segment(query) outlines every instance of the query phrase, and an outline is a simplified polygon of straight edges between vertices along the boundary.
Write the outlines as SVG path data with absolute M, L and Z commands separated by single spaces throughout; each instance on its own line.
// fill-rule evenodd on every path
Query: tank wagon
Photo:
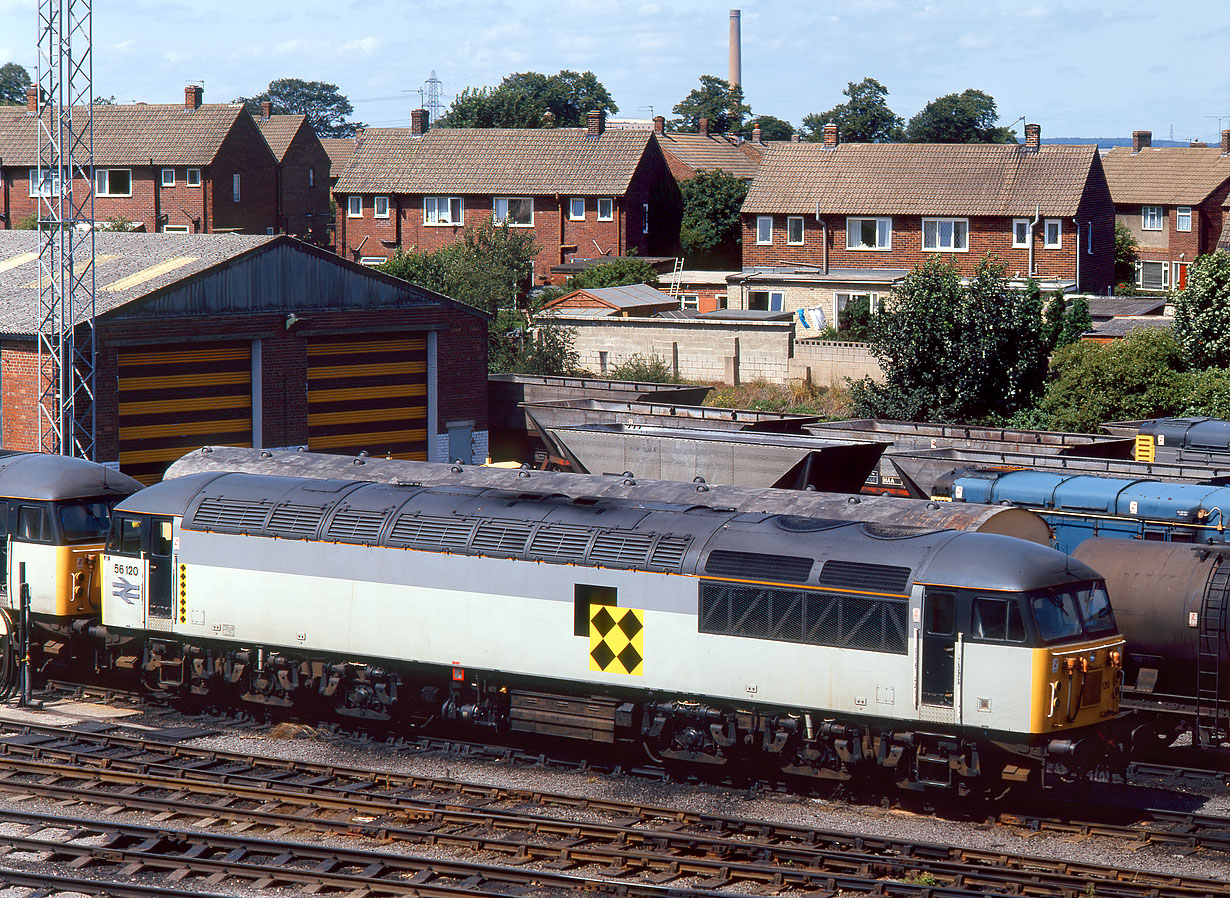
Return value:
M 970 789 L 1103 763 L 1116 719 L 1122 645 L 1103 585 L 1092 569 L 1052 549 L 999 535 L 898 527 L 836 519 L 469 487 L 207 473 L 166 480 L 123 501 L 115 513 L 105 556 L 102 625 L 115 664 L 141 669 L 154 685 L 182 695 L 237 695 L 241 701 L 279 707 L 325 702 L 343 715 L 427 726 L 439 722 L 488 730 L 642 747 L 656 758 L 691 763 L 769 763 L 788 773 L 839 779 L 878 769 L 905 787 Z

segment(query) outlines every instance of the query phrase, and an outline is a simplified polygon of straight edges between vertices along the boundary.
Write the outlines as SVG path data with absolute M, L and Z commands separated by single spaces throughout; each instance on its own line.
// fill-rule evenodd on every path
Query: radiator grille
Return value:
M 664 536 L 659 539 L 654 549 L 649 563 L 651 567 L 659 568 L 674 572 L 678 572 L 681 568 L 684 556 L 691 542 L 691 537 Z
M 884 565 L 836 560 L 828 560 L 823 565 L 819 578 L 820 584 L 833 587 L 904 594 L 911 578 L 911 569 L 907 567 Z
M 266 531 L 273 535 L 286 538 L 296 538 L 303 539 L 315 536 L 325 512 L 324 507 L 286 503 L 275 508 L 269 520 Z
M 485 555 L 516 556 L 523 554 L 529 537 L 531 527 L 529 523 L 518 521 L 488 521 L 479 525 L 470 547 L 472 552 Z
M 611 567 L 643 567 L 647 562 L 648 555 L 654 538 L 653 534 L 646 534 L 627 532 L 605 532 L 597 535 L 589 554 L 589 563 Z
M 539 527 L 530 545 L 529 554 L 534 557 L 551 560 L 580 563 L 584 561 L 586 550 L 593 532 L 590 528 L 572 525 L 547 524 Z
M 328 529 L 327 538 L 343 542 L 374 543 L 378 541 L 387 513 L 383 511 L 370 511 L 351 509 L 342 509 L 334 514 Z
M 463 519 L 427 516 L 419 516 L 407 514 L 399 517 L 395 523 L 389 536 L 390 544 L 410 547 L 427 550 L 464 552 L 475 527 L 475 521 Z
M 269 505 L 253 500 L 224 499 L 211 497 L 202 500 L 195 512 L 191 522 L 193 528 L 235 533 L 248 532 L 260 529 L 269 513 Z
M 740 579 L 781 580 L 796 582 L 807 582 L 814 562 L 811 558 L 764 553 L 757 553 L 726 550 L 713 550 L 706 561 L 705 572 L 716 576 L 736 577 Z

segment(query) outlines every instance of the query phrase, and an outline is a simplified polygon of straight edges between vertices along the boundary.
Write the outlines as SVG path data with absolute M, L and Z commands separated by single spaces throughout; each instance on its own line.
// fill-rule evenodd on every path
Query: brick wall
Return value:
M 208 230 L 213 231 L 233 229 L 243 233 L 262 234 L 272 227 L 276 233 L 279 224 L 277 215 L 278 201 L 277 162 L 253 119 L 247 115 L 240 115 L 222 144 L 213 162 L 207 170 L 210 217 Z M 240 202 L 233 200 L 233 177 L 237 173 L 240 177 Z
M 3 448 L 9 450 L 35 451 L 39 450 L 37 408 L 37 393 L 39 385 L 37 374 L 37 353 L 34 341 L 21 341 L 7 340 L 0 344 L 0 396 L 3 402 Z
M 306 122 L 296 135 L 282 160 L 279 171 L 279 182 L 281 198 L 281 217 L 280 230 L 320 244 L 325 240 L 329 210 L 330 187 L 329 180 L 330 163 L 322 145 Z

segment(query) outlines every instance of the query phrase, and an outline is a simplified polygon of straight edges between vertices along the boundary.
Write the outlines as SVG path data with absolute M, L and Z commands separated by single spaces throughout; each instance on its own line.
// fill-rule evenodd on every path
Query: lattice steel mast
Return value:
M 429 114 L 428 123 L 433 125 L 443 112 L 443 106 L 441 96 L 441 83 L 434 69 L 430 72 L 430 78 L 426 81 L 427 91 L 427 96 L 425 107 Z
M 92 0 L 39 0 L 38 115 L 39 300 L 38 311 L 38 430 L 40 451 L 93 459 L 95 449 L 95 262 L 92 91 Z

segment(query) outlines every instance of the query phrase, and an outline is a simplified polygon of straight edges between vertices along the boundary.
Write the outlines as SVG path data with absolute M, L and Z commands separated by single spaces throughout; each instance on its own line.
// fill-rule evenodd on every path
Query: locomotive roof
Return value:
M 14 452 L 0 455 L 0 495 L 13 498 L 48 501 L 129 495 L 142 489 L 142 484 L 129 476 L 96 463 L 73 457 L 39 453 Z
M 1100 575 L 1089 566 L 1060 551 L 1010 537 L 988 534 L 961 534 L 962 539 L 953 541 L 939 547 L 925 569 L 919 572 L 918 579 L 924 582 L 936 582 L 957 587 L 1014 591 L 1030 591 L 1068 581 L 1101 579 Z M 932 571 L 942 572 L 942 579 L 932 580 Z M 969 541 L 970 537 L 976 538 L 976 544 Z

